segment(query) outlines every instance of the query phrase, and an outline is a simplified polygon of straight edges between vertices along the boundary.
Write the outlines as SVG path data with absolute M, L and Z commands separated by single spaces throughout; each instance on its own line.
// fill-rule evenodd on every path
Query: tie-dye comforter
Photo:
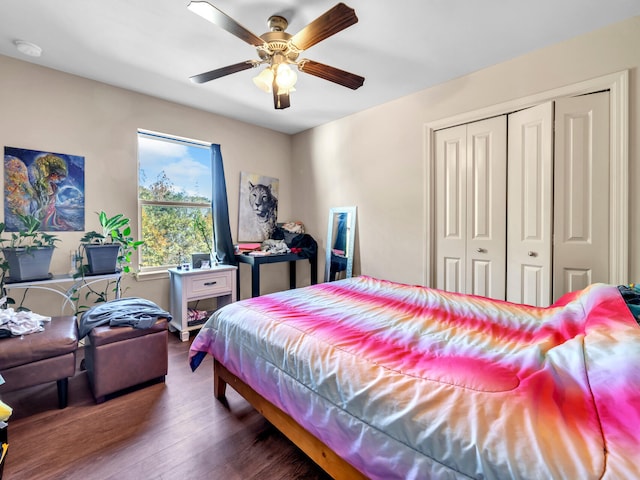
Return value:
M 391 479 L 431 478 L 538 479 L 640 479 L 640 329 L 615 286 L 598 284 L 566 296 L 549 308 L 540 308 L 404 285 L 363 276 L 249 299 L 226 306 L 211 317 L 191 345 L 190 360 L 194 370 L 207 352 L 370 478 Z

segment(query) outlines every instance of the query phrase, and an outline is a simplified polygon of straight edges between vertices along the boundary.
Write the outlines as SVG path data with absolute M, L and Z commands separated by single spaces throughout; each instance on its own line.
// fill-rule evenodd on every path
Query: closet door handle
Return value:
M 531 251 L 529 251 L 528 254 L 528 256 L 533 257 L 537 257 L 537 252 Z

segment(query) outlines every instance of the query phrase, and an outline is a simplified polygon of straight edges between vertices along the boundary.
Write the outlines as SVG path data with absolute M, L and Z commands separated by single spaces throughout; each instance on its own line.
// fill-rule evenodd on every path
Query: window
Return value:
M 138 159 L 139 165 L 138 190 L 141 237 L 144 242 L 140 250 L 140 271 L 167 268 L 189 260 L 192 253 L 210 253 L 213 247 L 212 206 L 212 169 L 210 147 L 209 143 L 174 137 L 153 132 L 138 130 Z

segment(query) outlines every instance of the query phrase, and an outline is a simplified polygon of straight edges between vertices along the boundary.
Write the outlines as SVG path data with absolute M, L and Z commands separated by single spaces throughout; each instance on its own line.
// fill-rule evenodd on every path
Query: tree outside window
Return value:
M 138 131 L 139 189 L 139 205 L 142 245 L 140 253 L 140 270 L 145 271 L 171 267 L 190 259 L 192 253 L 211 253 L 213 244 L 212 203 L 212 172 L 210 144 L 147 131 Z

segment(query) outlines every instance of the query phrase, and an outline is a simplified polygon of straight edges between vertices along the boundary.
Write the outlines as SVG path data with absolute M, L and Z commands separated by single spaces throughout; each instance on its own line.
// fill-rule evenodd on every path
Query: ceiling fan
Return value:
M 314 20 L 293 36 L 285 31 L 289 22 L 281 15 L 273 15 L 267 20 L 270 31 L 260 36 L 254 34 L 217 8 L 205 1 L 191 1 L 188 5 L 188 9 L 246 42 L 256 47 L 260 60 L 250 60 L 209 71 L 189 78 L 195 83 L 202 83 L 265 64 L 269 66 L 253 79 L 255 84 L 265 92 L 272 93 L 276 110 L 290 107 L 290 92 L 295 90 L 294 86 L 297 79 L 296 73 L 289 66 L 295 65 L 299 71 L 327 80 L 354 90 L 363 85 L 365 78 L 306 58 L 298 60 L 299 54 L 314 45 L 358 22 L 354 9 L 341 2 Z

